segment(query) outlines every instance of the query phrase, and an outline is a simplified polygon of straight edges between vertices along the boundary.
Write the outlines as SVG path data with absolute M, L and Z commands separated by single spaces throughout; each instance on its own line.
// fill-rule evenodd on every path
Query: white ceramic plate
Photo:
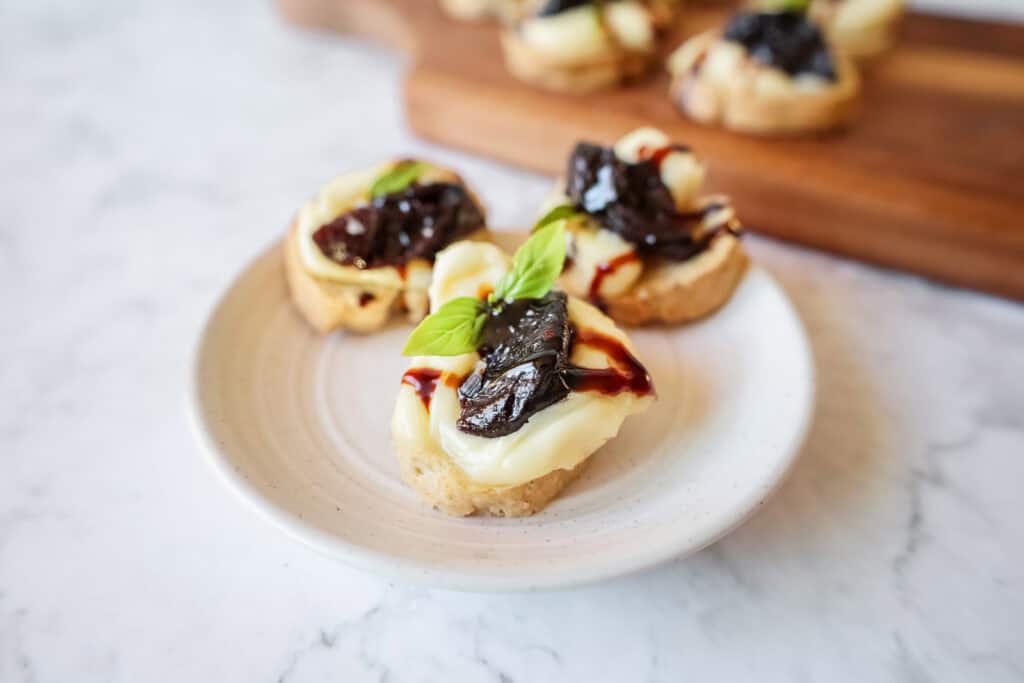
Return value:
M 369 337 L 338 333 L 323 337 L 313 333 L 289 304 L 278 245 L 261 256 L 237 279 L 211 315 L 198 346 L 190 400 L 197 433 L 215 468 L 232 489 L 273 524 L 318 550 L 361 568 L 407 580 L 464 590 L 516 590 L 566 586 L 620 575 L 701 549 L 743 522 L 781 481 L 796 457 L 810 418 L 813 399 L 812 361 L 804 331 L 786 296 L 768 274 L 755 267 L 748 272 L 731 302 L 708 321 L 678 329 L 633 330 L 632 337 L 657 386 L 659 400 L 649 412 L 629 418 L 620 434 L 594 456 L 584 474 L 542 513 L 526 519 L 452 518 L 430 508 L 402 483 L 390 446 L 389 421 L 406 360 L 398 354 L 410 328 L 399 324 Z

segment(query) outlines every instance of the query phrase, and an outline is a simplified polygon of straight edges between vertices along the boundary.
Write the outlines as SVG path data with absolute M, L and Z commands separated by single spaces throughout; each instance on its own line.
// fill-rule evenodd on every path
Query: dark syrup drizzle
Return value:
M 575 342 L 595 348 L 606 354 L 614 367 L 599 369 L 582 368 L 573 366 L 566 370 L 563 376 L 569 387 L 575 391 L 595 391 L 605 395 L 615 395 L 627 391 L 642 396 L 654 393 L 653 383 L 646 369 L 620 341 L 592 330 L 581 330 L 577 329 Z
M 670 144 L 653 150 L 645 146 L 641 146 L 638 151 L 638 158 L 641 160 L 648 160 L 655 164 L 656 168 L 660 171 L 663 162 L 668 155 L 674 152 L 688 153 L 692 150 L 688 146 L 680 144 Z
M 439 382 L 451 388 L 456 389 L 461 385 L 465 378 L 454 373 L 440 371 L 430 368 L 413 368 L 404 373 L 401 383 L 413 388 L 423 403 L 425 408 L 429 411 L 430 402 Z
M 649 374 L 637 358 L 618 340 L 591 330 L 576 330 L 575 343 L 597 348 L 608 356 L 613 367 L 598 369 L 571 366 L 564 371 L 563 378 L 572 391 L 592 391 L 611 396 L 627 391 L 642 396 L 654 394 L 654 386 Z M 429 411 L 431 399 L 440 381 L 453 388 L 460 386 L 464 378 L 429 368 L 414 368 L 404 372 L 401 383 L 412 387 L 422 401 L 425 408 Z
M 442 375 L 441 371 L 430 368 L 414 368 L 406 371 L 402 377 L 401 383 L 412 387 L 420 398 L 425 408 L 429 411 L 430 402 L 438 382 Z
M 616 257 L 610 261 L 599 264 L 597 267 L 589 288 L 588 297 L 592 302 L 600 301 L 600 289 L 605 278 L 615 273 L 623 265 L 640 260 L 638 255 L 634 252 L 627 252 Z

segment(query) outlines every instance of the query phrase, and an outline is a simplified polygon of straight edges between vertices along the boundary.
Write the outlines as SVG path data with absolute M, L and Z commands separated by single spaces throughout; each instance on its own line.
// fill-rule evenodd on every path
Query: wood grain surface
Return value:
M 709 162 L 709 189 L 732 195 L 744 224 L 751 230 L 874 263 L 919 273 L 942 281 L 1024 300 L 1024 27 L 917 15 L 907 17 L 897 49 L 866 68 L 863 115 L 851 130 L 811 139 L 759 139 L 701 126 L 679 116 L 667 97 L 668 76 L 657 71 L 647 80 L 619 90 L 583 96 L 564 96 L 536 90 L 512 79 L 504 70 L 496 26 L 452 22 L 429 0 L 278 0 L 283 15 L 298 24 L 360 34 L 410 54 L 410 66 L 405 91 L 408 122 L 416 133 L 431 140 L 546 173 L 560 174 L 572 145 L 579 139 L 608 143 L 639 125 L 655 125 L 692 147 Z M 688 35 L 722 20 L 720 10 L 689 11 L 677 33 L 665 41 L 666 53 Z

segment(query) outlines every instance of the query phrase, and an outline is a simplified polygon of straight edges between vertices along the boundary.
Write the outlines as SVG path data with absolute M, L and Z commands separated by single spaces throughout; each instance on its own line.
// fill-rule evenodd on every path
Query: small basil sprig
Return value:
M 571 219 L 584 214 L 568 204 L 563 204 L 554 207 L 538 220 L 531 232 L 535 232 L 555 221 Z
M 565 256 L 565 221 L 558 220 L 536 231 L 516 252 L 511 269 L 499 281 L 494 290 L 485 301 L 471 297 L 461 297 L 450 300 L 421 322 L 410 336 L 403 350 L 403 355 L 452 356 L 477 351 L 487 316 L 500 311 L 503 306 L 519 299 L 543 297 L 549 292 L 562 269 Z
M 767 11 L 790 11 L 803 12 L 807 10 L 811 0 L 762 0 L 762 8 Z
M 377 178 L 371 186 L 369 192 L 371 198 L 375 198 L 404 190 L 426 172 L 429 168 L 428 164 L 417 161 L 402 161 Z
M 530 238 L 515 252 L 512 268 L 501 278 L 488 298 L 488 304 L 495 308 L 519 299 L 542 297 L 548 293 L 562 270 L 564 263 L 566 246 L 565 239 L 565 225 L 563 220 L 556 220 L 534 232 Z
M 481 300 L 471 297 L 459 297 L 446 302 L 441 308 L 424 319 L 411 334 L 403 350 L 404 355 L 450 356 L 475 351 L 487 316 L 486 308 Z

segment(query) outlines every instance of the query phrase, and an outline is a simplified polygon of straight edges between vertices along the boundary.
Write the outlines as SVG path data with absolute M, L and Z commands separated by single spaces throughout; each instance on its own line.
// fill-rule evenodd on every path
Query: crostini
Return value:
M 413 323 L 427 315 L 433 258 L 439 250 L 460 239 L 486 239 L 485 214 L 476 196 L 453 171 L 417 160 L 390 161 L 369 170 L 341 175 L 328 184 L 299 210 L 287 234 L 284 252 L 286 277 L 293 301 L 306 320 L 321 333 L 341 328 L 368 333 L 383 326 L 391 316 L 404 312 Z
M 679 3 L 675 0 L 622 0 L 607 2 L 596 0 L 527 0 L 519 18 L 502 32 L 502 44 L 508 69 L 516 78 L 548 90 L 570 93 L 584 93 L 621 84 L 648 71 L 656 56 L 656 39 L 658 31 L 673 23 Z
M 566 172 L 542 208 L 547 215 L 565 216 L 569 255 L 559 282 L 566 291 L 597 304 L 617 322 L 629 325 L 688 322 L 711 314 L 729 299 L 749 263 L 740 241 L 741 226 L 727 197 L 702 194 L 706 167 L 687 146 L 674 143 L 662 132 L 652 128 L 641 128 L 623 137 L 611 148 L 589 143 L 579 143 L 570 156 Z
M 654 399 L 654 385 L 626 335 L 596 307 L 551 287 L 562 267 L 565 245 L 564 224 L 557 222 L 538 230 L 511 261 L 497 246 L 481 242 L 460 242 L 438 254 L 430 297 L 434 312 L 413 332 L 404 353 L 414 356 L 402 378 L 392 422 L 393 441 L 404 480 L 430 504 L 452 515 L 528 516 L 541 510 L 581 472 L 591 455 L 618 432 L 626 417 L 647 409 Z
M 830 46 L 825 34 L 803 11 L 744 11 L 733 16 L 721 30 L 712 30 L 690 38 L 671 55 L 668 66 L 672 77 L 670 96 L 678 108 L 689 117 L 699 122 L 753 134 L 796 134 L 834 129 L 848 124 L 857 114 L 860 101 L 860 79 L 855 66 L 848 56 Z

